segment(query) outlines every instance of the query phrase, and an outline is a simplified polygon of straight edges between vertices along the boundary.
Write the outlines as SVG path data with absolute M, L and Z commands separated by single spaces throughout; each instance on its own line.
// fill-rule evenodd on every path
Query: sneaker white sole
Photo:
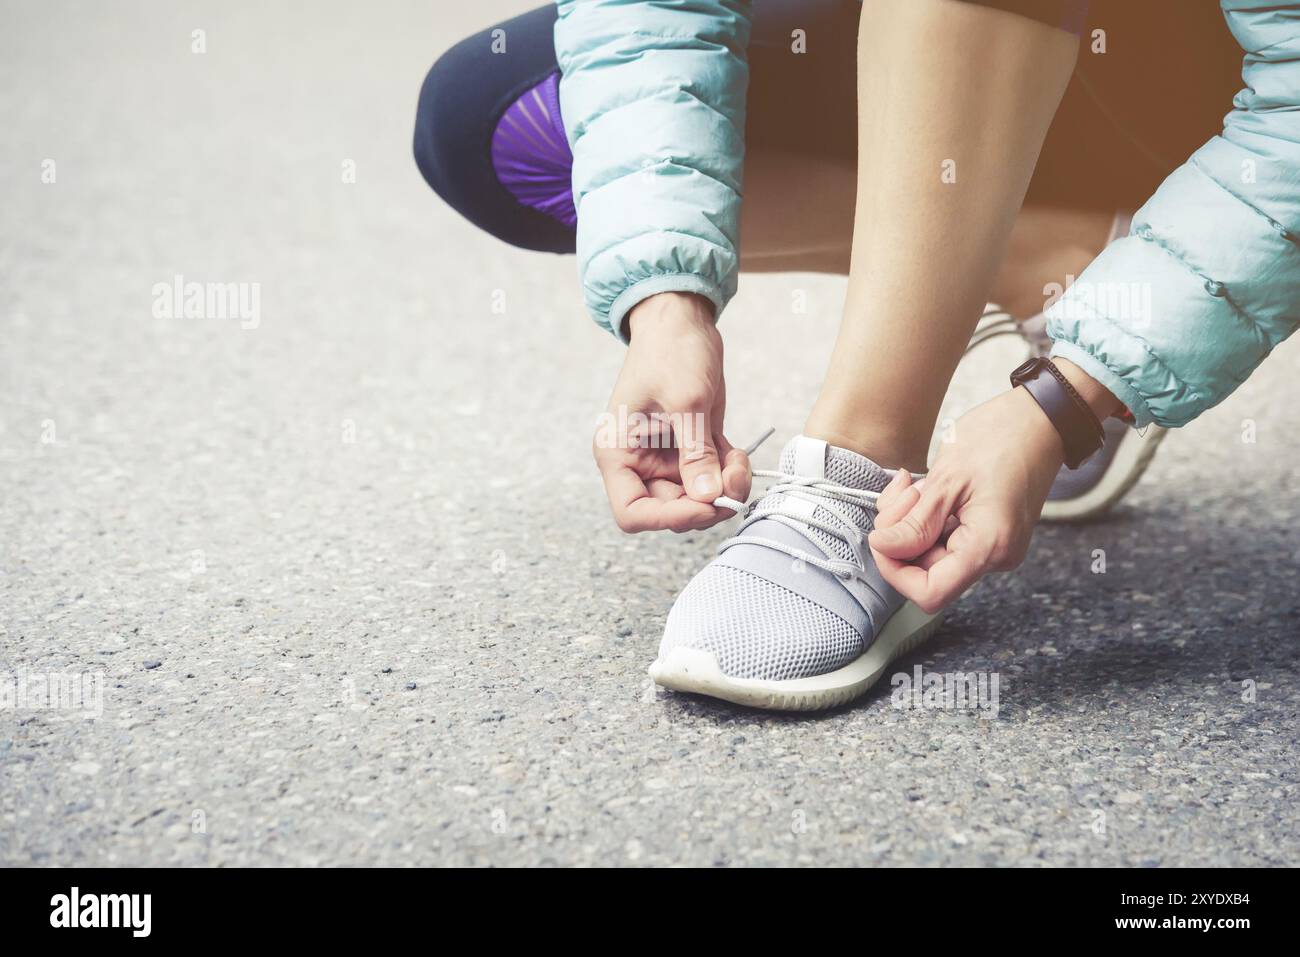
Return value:
M 864 654 L 846 666 L 823 675 L 783 681 L 737 678 L 722 673 L 714 653 L 698 649 L 676 647 L 650 665 L 649 674 L 656 683 L 671 690 L 705 695 L 741 705 L 771 710 L 812 711 L 840 706 L 861 696 L 880 678 L 889 665 L 921 644 L 937 630 L 943 619 L 942 613 L 929 615 L 909 601 L 892 616 Z
M 1145 433 L 1132 433 L 1127 435 L 1097 485 L 1082 495 L 1069 499 L 1049 500 L 1045 503 L 1040 518 L 1049 522 L 1076 522 L 1089 520 L 1107 512 L 1135 485 L 1150 463 L 1168 430 L 1152 425 Z

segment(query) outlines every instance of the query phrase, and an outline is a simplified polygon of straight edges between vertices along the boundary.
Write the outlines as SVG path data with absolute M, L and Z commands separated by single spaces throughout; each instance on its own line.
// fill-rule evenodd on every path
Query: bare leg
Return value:
M 855 221 L 868 227 L 855 229 L 845 313 L 826 381 L 807 426 L 808 433 L 857 450 L 887 465 L 923 471 L 931 432 L 949 381 L 990 292 L 1043 139 L 1073 67 L 1078 42 L 1072 36 L 1023 17 L 952 0 L 915 0 L 906 4 L 872 0 L 864 4 L 859 36 L 859 156 Z
M 945 389 L 992 287 L 1038 152 L 1073 65 L 1077 42 L 1071 36 L 1022 17 L 948 0 L 918 0 L 900 5 L 873 0 L 864 5 L 859 38 L 859 156 L 851 271 L 845 314 L 826 381 L 807 427 L 808 433 L 860 451 L 885 464 L 923 470 L 929 438 Z M 1037 76 L 1041 82 L 1023 84 L 1022 76 Z M 945 182 L 944 171 L 955 173 L 955 182 Z

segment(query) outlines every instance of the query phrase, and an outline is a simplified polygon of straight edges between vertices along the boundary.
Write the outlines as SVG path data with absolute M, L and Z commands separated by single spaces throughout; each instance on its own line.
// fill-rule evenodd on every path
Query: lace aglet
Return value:
M 751 456 L 775 431 L 775 427 L 769 427 L 769 429 L 765 432 L 755 441 L 745 449 L 746 456 Z

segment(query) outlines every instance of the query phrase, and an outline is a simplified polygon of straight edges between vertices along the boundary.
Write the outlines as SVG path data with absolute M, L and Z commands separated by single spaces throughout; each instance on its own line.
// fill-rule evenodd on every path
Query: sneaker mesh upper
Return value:
M 730 677 L 774 681 L 784 681 L 825 674 L 850 664 L 865 651 L 875 635 L 862 635 L 852 623 L 795 590 L 800 584 L 793 578 L 787 587 L 733 565 L 714 563 L 704 568 L 682 591 L 670 612 L 660 650 L 661 656 L 680 646 L 714 653 L 722 672 Z M 834 483 L 877 492 L 887 486 L 890 475 L 866 458 L 843 449 L 826 446 L 825 478 Z M 804 531 L 831 553 L 844 560 L 851 560 L 852 553 L 844 540 L 815 528 Z M 865 531 L 871 527 L 871 515 L 862 507 L 839 501 L 835 506 Z M 779 470 L 796 475 L 797 443 L 807 439 L 796 439 L 783 451 Z M 758 511 L 777 505 L 785 496 L 775 492 L 759 500 Z M 800 573 L 810 576 L 830 576 L 829 572 L 808 565 Z M 759 520 L 746 533 L 762 538 L 764 521 Z M 832 513 L 820 507 L 815 514 L 834 526 Z M 816 547 L 809 543 L 808 550 L 817 555 Z M 793 560 L 787 567 L 795 574 Z
M 825 479 L 838 484 L 865 490 L 880 491 L 888 484 L 889 476 L 883 469 L 861 455 L 833 446 L 828 446 L 825 467 Z M 841 560 L 853 560 L 852 551 L 844 540 L 819 529 L 810 528 L 809 532 L 821 546 Z M 872 528 L 872 517 L 863 507 L 846 503 L 837 503 L 838 509 L 852 518 L 865 532 Z M 782 453 L 779 469 L 788 474 L 795 474 L 796 449 L 792 443 Z M 763 498 L 758 509 L 778 503 L 784 496 L 778 493 Z M 834 524 L 833 516 L 826 510 L 819 507 L 814 513 L 817 518 Z
M 817 604 L 785 588 L 734 567 L 714 564 L 707 566 L 687 585 L 670 612 L 660 654 L 678 645 L 713 652 L 723 673 L 733 677 L 780 681 L 831 672 L 852 662 L 863 650 L 863 640 L 848 622 Z

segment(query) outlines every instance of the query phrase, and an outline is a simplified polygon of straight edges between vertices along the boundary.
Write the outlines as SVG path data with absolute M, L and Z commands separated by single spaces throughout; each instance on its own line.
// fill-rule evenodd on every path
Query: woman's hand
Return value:
M 908 473 L 902 470 L 881 495 L 879 514 L 867 543 L 885 580 L 929 614 L 949 604 L 987 572 L 1013 570 L 1024 560 L 1042 506 L 1064 459 L 1064 447 L 1055 427 L 1024 388 L 1016 388 L 977 407 L 957 420 L 952 441 L 943 444 L 928 476 L 913 483 Z M 1057 365 L 1101 420 L 1119 410 L 1119 403 L 1109 391 L 1067 361 L 1056 359 Z
M 734 514 L 709 504 L 721 494 L 743 502 L 749 495 L 751 479 L 749 460 L 743 451 L 732 447 L 722 432 L 725 406 L 722 341 L 714 323 L 713 307 L 705 298 L 691 294 L 665 293 L 644 299 L 628 315 L 630 342 L 625 361 L 592 445 L 617 525 L 626 532 L 668 529 L 681 532 L 706 528 Z

